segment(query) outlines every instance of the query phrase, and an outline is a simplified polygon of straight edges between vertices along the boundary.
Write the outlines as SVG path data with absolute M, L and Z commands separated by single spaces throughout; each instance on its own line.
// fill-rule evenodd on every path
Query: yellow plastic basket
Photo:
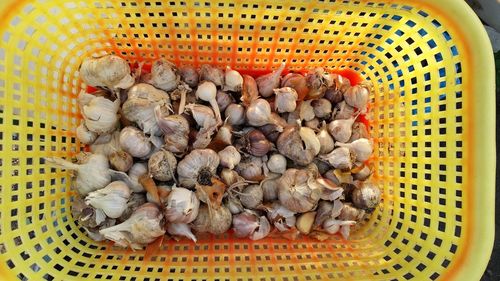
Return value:
M 448 0 L 402 1 L 282 1 L 98 0 L 87 1 L 79 0 L 1 0 L 0 8 L 0 280 L 289 280 L 478 280 L 486 265 L 492 247 L 494 232 L 495 106 L 492 52 L 480 22 L 464 2 Z M 351 68 L 376 84 L 371 103 L 373 117 L 372 132 L 376 145 L 375 153 L 376 177 L 383 186 L 383 203 L 373 216 L 356 230 L 350 241 L 337 240 L 322 242 L 307 239 L 296 241 L 270 239 L 254 242 L 224 236 L 203 238 L 199 243 L 167 241 L 152 258 L 141 251 L 134 252 L 113 247 L 111 243 L 97 243 L 88 238 L 70 216 L 70 202 L 73 197 L 68 173 L 47 167 L 40 158 L 47 156 L 71 156 L 81 149 L 73 131 L 80 119 L 75 98 L 84 84 L 78 79 L 78 68 L 82 58 L 102 53 L 115 53 L 133 62 L 165 57 L 177 64 L 216 64 L 241 69 L 268 70 L 285 61 L 289 70 L 322 66 L 339 70 Z

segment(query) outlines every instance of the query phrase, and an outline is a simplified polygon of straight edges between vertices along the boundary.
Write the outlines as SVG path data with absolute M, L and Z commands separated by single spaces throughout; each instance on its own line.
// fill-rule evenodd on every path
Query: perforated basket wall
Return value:
M 421 1 L 411 4 L 395 1 L 225 1 L 158 1 L 104 0 L 82 1 L 43 0 L 25 1 L 2 1 L 0 23 L 0 217 L 0 280 L 214 280 L 477 280 L 484 269 L 493 242 L 494 101 L 492 52 L 479 21 L 462 1 Z M 351 68 L 375 83 L 376 89 L 371 98 L 373 121 L 371 130 L 375 143 L 376 178 L 383 188 L 383 202 L 371 218 L 360 226 L 349 241 L 338 239 L 326 242 L 270 239 L 255 242 L 227 237 L 207 237 L 197 243 L 168 241 L 153 258 L 144 260 L 144 252 L 115 248 L 109 243 L 97 243 L 88 238 L 71 218 L 70 205 L 74 192 L 69 189 L 69 174 L 43 165 L 43 156 L 71 156 L 81 149 L 73 130 L 80 122 L 75 99 L 83 85 L 78 78 L 78 67 L 83 57 L 104 53 L 115 53 L 133 62 L 165 57 L 177 64 L 214 64 L 241 69 L 269 70 L 285 61 L 289 70 L 323 66 L 330 69 Z

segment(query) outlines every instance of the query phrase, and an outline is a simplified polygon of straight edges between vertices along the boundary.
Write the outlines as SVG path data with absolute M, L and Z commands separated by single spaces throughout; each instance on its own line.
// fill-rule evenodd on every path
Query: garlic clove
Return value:
M 94 142 L 94 143 L 90 145 L 90 151 L 94 154 L 101 154 L 108 157 L 113 153 L 117 152 L 122 150 L 119 142 L 120 132 L 118 131 L 114 131 L 113 133 L 109 134 L 100 135 Z
M 225 73 L 225 77 L 224 81 L 225 83 L 223 90 L 235 92 L 239 92 L 242 90 L 243 82 L 243 78 L 239 72 L 235 70 L 233 70 L 229 67 L 227 67 Z
M 265 207 L 269 221 L 281 232 L 289 231 L 295 227 L 296 221 L 295 212 L 293 212 L 277 202 L 273 202 L 270 206 L 265 206 Z
M 234 98 L 229 94 L 223 91 L 219 90 L 218 90 L 216 94 L 216 100 L 218 105 L 221 112 L 224 112 L 229 105 L 235 102 Z
M 230 187 L 238 183 L 244 183 L 245 181 L 245 179 L 239 175 L 236 171 L 227 168 L 223 168 L 220 174 L 220 176 L 222 180 L 223 183 Z
M 178 70 L 182 80 L 186 83 L 192 88 L 196 88 L 198 85 L 199 77 L 198 73 L 194 67 L 190 66 L 180 66 Z
M 323 98 L 311 101 L 311 105 L 313 108 L 314 113 L 317 118 L 325 119 L 329 118 L 332 111 L 332 107 L 331 102 L 324 98 Z
M 120 145 L 122 149 L 130 154 L 131 156 L 140 158 L 144 157 L 148 155 L 152 149 L 151 143 L 150 143 L 149 139 L 145 136 L 143 132 L 138 129 L 134 127 L 129 126 L 122 129 L 119 140 Z
M 278 199 L 278 184 L 277 182 L 280 176 L 279 174 L 269 173 L 265 179 L 260 182 L 261 187 L 263 192 L 263 201 L 266 202 L 272 202 Z
M 352 132 L 351 137 L 348 142 L 352 142 L 359 139 L 364 138 L 368 139 L 370 135 L 369 136 L 368 130 L 365 124 L 361 122 L 354 122 L 352 126 Z
M 220 165 L 227 168 L 232 169 L 237 165 L 238 165 L 241 160 L 241 156 L 237 149 L 233 146 L 227 146 L 222 150 L 218 152 L 218 153 L 220 160 Z
M 241 238 L 250 236 L 259 226 L 259 217 L 252 211 L 248 210 L 244 210 L 243 212 L 232 217 L 232 222 L 235 236 Z
M 109 161 L 112 168 L 119 171 L 126 172 L 131 168 L 133 164 L 133 160 L 132 156 L 128 153 L 124 151 L 116 151 L 109 155 Z
M 331 218 L 324 221 L 323 225 L 323 229 L 328 233 L 331 234 L 335 234 L 344 226 L 349 226 L 354 225 L 357 223 L 354 221 L 346 221 L 336 220 Z M 343 238 L 347 239 L 349 235 L 348 234 Z M 344 229 L 344 231 L 344 236 L 346 233 Z
M 237 197 L 230 195 L 227 197 L 227 201 L 225 202 L 225 206 L 229 209 L 232 215 L 235 215 L 240 213 L 244 211 L 244 207 L 242 205 L 240 201 Z
M 336 141 L 343 143 L 347 142 L 351 137 L 352 133 L 352 126 L 354 122 L 357 117 L 357 115 L 354 117 L 352 117 L 348 119 L 341 119 L 333 120 L 328 126 L 328 130 L 329 132 L 333 137 Z
M 91 144 L 97 139 L 98 135 L 97 133 L 90 131 L 85 125 L 83 121 L 77 128 L 76 130 L 76 134 L 77 138 L 81 143 L 86 144 Z
M 303 234 L 309 234 L 312 229 L 312 228 L 316 214 L 316 213 L 317 212 L 313 211 L 311 212 L 307 212 L 302 214 L 297 217 L 296 224 L 296 228 Z
M 356 157 L 356 161 L 362 162 L 368 160 L 371 156 L 373 152 L 373 145 L 371 141 L 365 138 L 361 138 L 361 139 L 356 140 L 351 143 L 346 143 L 336 142 L 335 145 L 340 147 L 349 148 Z
M 123 182 L 119 181 L 116 181 L 109 184 L 105 187 L 96 191 L 94 191 L 88 194 L 85 199 L 85 203 L 103 211 L 108 217 L 113 218 L 117 218 L 121 216 L 127 207 L 127 202 L 130 197 L 131 192 L 127 185 Z
M 366 111 L 366 108 L 369 101 L 369 97 L 370 93 L 368 88 L 367 86 L 359 85 L 355 85 L 346 90 L 344 94 L 344 98 L 347 104 L 351 106 L 356 108 L 362 112 Z
M 169 115 L 169 116 L 158 118 L 158 125 L 164 134 L 164 139 L 165 143 L 164 148 L 169 151 L 173 153 L 182 153 L 186 151 L 188 147 L 189 124 L 185 117 L 181 115 Z
M 275 109 L 280 113 L 288 112 L 292 112 L 295 111 L 296 107 L 296 102 L 298 98 L 298 95 L 296 91 L 292 88 L 288 87 L 283 87 L 285 88 L 274 89 L 274 92 L 276 96 L 274 104 L 275 104 Z
M 274 154 L 269 157 L 267 164 L 268 168 L 271 172 L 279 174 L 283 174 L 287 167 L 286 157 L 280 154 Z
M 258 77 L 255 81 L 258 87 L 259 92 L 262 97 L 270 97 L 273 93 L 274 88 L 279 88 L 281 74 L 285 67 L 285 63 L 282 63 L 279 68 L 274 71 L 271 73 Z
M 271 230 L 271 226 L 269 222 L 265 216 L 260 216 L 259 220 L 259 224 L 257 229 L 249 236 L 250 239 L 255 241 L 258 240 L 262 239 L 269 235 L 269 234 Z
M 299 111 L 299 116 L 300 120 L 309 121 L 313 120 L 315 117 L 314 109 L 311 104 L 312 100 L 307 100 L 309 101 L 304 101 L 300 104 Z
M 178 236 L 182 236 L 187 238 L 191 240 L 196 243 L 198 241 L 197 240 L 196 236 L 192 233 L 190 228 L 188 224 L 184 223 L 169 223 L 167 226 L 167 232 L 171 235 Z
M 246 145 L 246 149 L 250 154 L 254 156 L 259 157 L 266 155 L 271 149 L 272 148 L 272 144 L 267 140 L 263 133 L 256 129 L 251 129 L 245 136 Z
M 317 134 L 317 137 L 320 143 L 320 149 L 319 154 L 327 154 L 331 152 L 334 148 L 335 147 L 333 138 L 332 137 L 328 131 L 327 128 L 325 121 L 323 121 L 322 126 L 320 130 Z
M 352 200 L 354 206 L 361 209 L 368 210 L 375 208 L 379 204 L 381 200 L 381 192 L 379 188 L 374 184 L 370 182 L 364 182 L 361 186 L 354 189 L 352 193 Z
M 263 176 L 263 172 L 262 168 L 263 166 L 262 159 L 259 157 L 249 156 L 251 157 L 243 157 L 239 164 L 235 167 L 235 171 L 246 180 L 254 181 L 258 181 L 262 180 Z
M 241 94 L 241 98 L 240 99 L 243 105 L 247 107 L 255 100 L 258 99 L 259 93 L 257 84 L 254 78 L 248 75 L 243 75 L 243 82 Z
M 199 72 L 200 80 L 201 81 L 205 81 L 203 80 L 209 81 L 215 84 L 216 86 L 221 87 L 224 85 L 224 71 L 219 68 L 205 64 L 203 65 L 202 65 Z
M 262 99 L 258 99 L 253 101 L 247 109 L 246 114 L 247 121 L 249 125 L 254 126 L 262 126 L 270 123 L 271 108 L 269 104 L 266 100 Z
M 195 193 L 185 188 L 177 188 L 173 187 L 166 200 L 165 214 L 165 218 L 170 222 L 177 223 L 189 223 L 195 220 L 198 213 L 200 202 L 198 198 Z
M 244 188 L 242 192 L 239 195 L 239 196 L 241 203 L 244 207 L 249 209 L 253 209 L 262 204 L 263 198 L 263 190 L 261 186 L 256 184 L 254 185 L 250 185 Z
M 118 123 L 118 117 L 117 113 L 120 105 L 119 100 L 111 101 L 103 97 L 94 97 L 87 105 L 83 106 L 82 113 L 84 119 L 85 125 L 89 130 L 98 134 L 105 134 L 114 131 Z
M 324 155 L 320 155 L 319 158 L 329 163 L 334 167 L 337 169 L 345 170 L 349 170 L 351 169 L 356 156 L 346 147 L 340 147 L 333 150 L 333 151 L 328 154 Z
M 312 120 L 304 122 L 304 125 L 309 128 L 314 129 L 312 130 L 316 131 L 318 130 L 320 126 L 320 122 L 318 118 L 313 118 Z
M 320 151 L 321 145 L 321 144 L 315 133 L 312 129 L 305 127 L 301 127 L 299 130 L 299 134 L 304 145 L 306 150 L 308 150 L 312 152 L 315 157 Z
M 215 136 L 207 147 L 208 148 L 213 150 L 217 152 L 219 152 L 228 146 L 231 146 L 232 142 L 232 126 L 228 123 L 226 122 L 223 126 L 218 129 L 216 136 Z
M 132 193 L 127 203 L 127 207 L 120 217 L 116 220 L 122 222 L 126 220 L 131 216 L 134 211 L 147 202 L 146 197 L 144 193 Z
M 298 73 L 288 73 L 288 74 L 284 76 L 281 83 L 281 87 L 290 87 L 296 90 L 296 91 L 298 95 L 297 101 L 301 101 L 306 97 L 309 92 L 310 89 L 308 88 L 306 78 L 302 75 Z
M 227 120 L 228 124 L 235 125 L 240 125 L 244 124 L 245 120 L 245 108 L 240 104 L 235 104 L 233 103 L 228 106 L 225 111 L 225 116 Z

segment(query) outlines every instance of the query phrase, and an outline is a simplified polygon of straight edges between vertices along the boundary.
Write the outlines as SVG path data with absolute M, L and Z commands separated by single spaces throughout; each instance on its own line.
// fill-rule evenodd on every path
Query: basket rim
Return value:
M 469 109 L 473 117 L 467 125 L 470 127 L 469 138 L 471 142 L 468 146 L 473 147 L 469 166 L 474 167 L 468 175 L 469 179 L 468 183 L 464 183 L 470 191 L 468 194 L 472 194 L 468 209 L 470 220 L 465 237 L 465 245 L 457 254 L 455 259 L 442 276 L 442 280 L 479 280 L 483 274 L 489 261 L 493 247 L 495 227 L 495 202 L 496 132 L 490 128 L 494 128 L 496 123 L 494 62 L 493 51 L 487 35 L 479 19 L 472 9 L 464 1 L 446 0 L 422 0 L 416 3 L 411 3 L 411 6 L 427 10 L 439 15 L 453 28 L 454 32 L 460 35 L 465 52 L 464 59 L 472 70 L 469 77 L 471 81 L 467 83 L 466 90 L 473 95 L 474 100 L 470 104 Z M 0 14 L 5 19 L 11 18 L 13 13 L 28 0 L 2 0 L 0 4 Z M 4 264 L 0 264 L 0 276 L 16 278 Z M 402 2 L 402 0 L 374 1 L 391 3 Z M 4 19 L 0 24 L 0 30 L 9 22 Z M 474 206 L 481 206 L 481 210 L 492 210 L 487 212 L 481 212 Z M 476 188 L 480 188 L 482 192 L 477 192 Z M 360 0 L 364 2 L 368 0 Z

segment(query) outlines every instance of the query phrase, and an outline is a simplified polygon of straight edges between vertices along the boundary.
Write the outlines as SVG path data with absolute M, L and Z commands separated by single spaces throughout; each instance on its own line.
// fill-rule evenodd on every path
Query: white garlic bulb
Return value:
M 362 112 L 364 112 L 368 103 L 370 94 L 367 86 L 363 85 L 356 85 L 349 88 L 348 88 L 344 94 L 344 98 L 347 104 L 351 106 L 356 108 Z
M 313 120 L 315 117 L 314 109 L 311 104 L 312 100 L 306 100 L 308 101 L 303 101 L 300 105 L 299 110 L 299 114 L 300 120 L 309 121 Z
M 122 129 L 120 133 L 120 145 L 123 150 L 127 152 L 134 157 L 142 158 L 148 155 L 152 151 L 152 146 L 148 138 L 144 134 L 143 132 L 136 128 L 131 126 L 129 126 Z
M 112 101 L 103 97 L 94 97 L 87 105 L 83 106 L 82 113 L 85 123 L 85 125 L 89 130 L 98 134 L 105 134 L 114 131 L 117 125 L 118 121 L 118 112 L 120 105 L 119 99 Z
M 330 101 L 324 98 L 323 98 L 311 101 L 311 106 L 313 107 L 314 113 L 317 118 L 323 118 L 321 119 L 329 118 L 332 111 L 332 105 Z
M 220 162 L 218 154 L 214 151 L 210 149 L 195 149 L 187 155 L 179 162 L 177 166 L 177 170 L 179 181 L 181 185 L 189 188 L 194 187 L 198 179 L 198 177 L 201 171 L 205 171 L 213 175 L 214 175 L 218 166 Z
M 321 190 L 318 185 L 309 183 L 314 179 L 310 172 L 306 170 L 288 169 L 284 173 L 279 180 L 279 190 L 278 197 L 281 204 L 290 210 L 296 212 L 306 212 L 312 210 L 320 200 Z
M 233 146 L 227 146 L 222 150 L 218 152 L 218 153 L 220 160 L 220 165 L 227 168 L 232 169 L 237 165 L 238 165 L 241 160 L 241 156 L 237 149 Z
M 227 120 L 228 123 L 232 125 L 242 125 L 245 121 L 245 108 L 240 104 L 235 104 L 233 103 L 228 106 L 225 111 L 225 116 Z
M 197 98 L 210 103 L 216 118 L 218 124 L 222 124 L 221 114 L 220 111 L 216 98 L 217 90 L 216 85 L 212 82 L 208 81 L 204 81 L 199 84 L 195 94 Z
M 98 135 L 97 133 L 90 131 L 85 125 L 83 121 L 77 128 L 76 131 L 76 136 L 79 141 L 84 144 L 91 144 L 97 139 Z
M 243 82 L 243 78 L 239 72 L 231 69 L 230 67 L 227 67 L 225 73 L 225 84 L 223 90 L 228 91 L 236 92 L 240 92 L 242 90 Z
M 212 208 L 209 212 L 209 207 L 205 204 L 200 204 L 199 212 L 197 217 L 191 224 L 192 229 L 196 231 L 201 233 L 208 232 L 216 235 L 221 234 L 227 231 L 231 226 L 232 219 L 232 215 L 230 211 L 223 204 L 218 208 Z
M 373 146 L 371 141 L 365 138 L 361 138 L 356 140 L 351 143 L 342 143 L 336 142 L 335 145 L 348 148 L 353 152 L 356 157 L 356 160 L 362 162 L 368 160 L 371 156 L 373 152 Z
M 194 67 L 190 66 L 182 66 L 178 69 L 181 77 L 184 82 L 188 84 L 191 88 L 193 88 L 197 87 L 199 81 L 199 77 L 198 73 Z
M 333 136 L 336 141 L 343 143 L 347 142 L 351 138 L 352 132 L 352 126 L 357 117 L 357 115 L 348 119 L 338 119 L 333 121 L 328 125 L 328 129 L 329 133 Z
M 189 223 L 193 221 L 196 217 L 198 213 L 200 202 L 195 193 L 185 188 L 178 188 L 174 187 L 169 194 L 166 201 L 165 215 L 166 219 L 170 222 L 179 223 Z
M 261 76 L 255 79 L 256 85 L 257 83 L 259 93 L 261 96 L 266 98 L 271 96 L 273 94 L 273 90 L 277 88 L 279 88 L 280 82 L 280 78 L 281 74 L 285 67 L 285 63 L 282 63 L 278 69 L 277 69 L 271 73 L 264 75 Z
M 209 81 L 214 83 L 215 85 L 220 87 L 224 85 L 224 74 L 223 70 L 217 67 L 206 64 L 202 65 L 199 72 L 200 76 L 200 81 L 205 81 L 203 80 Z
M 263 191 L 261 186 L 256 184 L 254 185 L 250 185 L 244 188 L 243 190 L 239 195 L 240 200 L 242 204 L 245 208 L 252 209 L 253 209 L 262 204 L 263 198 Z
M 123 247 L 129 246 L 133 249 L 141 249 L 147 244 L 152 242 L 157 238 L 165 234 L 163 219 L 163 215 L 156 205 L 152 203 L 146 203 L 140 207 L 124 222 L 118 225 L 103 229 L 98 232 L 103 235 L 108 239 L 114 241 L 116 245 Z
M 319 154 L 326 154 L 331 152 L 334 148 L 335 147 L 333 138 L 332 137 L 328 131 L 327 128 L 325 121 L 323 121 L 322 126 L 318 133 L 317 132 L 317 137 L 320 143 L 320 149 Z
M 287 87 L 283 87 L 285 88 L 274 89 L 274 92 L 276 96 L 275 101 L 275 109 L 280 113 L 288 112 L 292 112 L 295 111 L 296 107 L 296 102 L 298 98 L 298 95 L 294 88 Z
M 160 89 L 166 91 L 170 91 L 176 89 L 180 81 L 180 77 L 177 73 L 177 69 L 174 64 L 164 59 L 160 59 L 155 61 L 154 61 L 152 65 L 151 70 L 150 80 L 146 82 Z
M 276 113 L 276 115 L 272 114 L 270 105 L 268 101 L 264 99 L 257 99 L 252 101 L 246 111 L 246 115 L 247 123 L 252 126 L 263 126 L 269 124 L 276 124 L 281 132 L 283 123 L 280 117 Z
M 125 118 L 132 122 L 135 122 L 146 134 L 161 135 L 162 132 L 157 123 L 155 109 L 157 106 L 163 115 L 168 115 L 168 110 L 171 106 L 170 99 L 167 93 L 154 87 L 154 86 L 144 83 L 140 83 L 135 85 L 128 90 L 128 98 L 124 103 L 122 107 L 122 112 Z
M 337 169 L 347 170 L 351 169 L 356 156 L 346 147 L 340 147 L 333 150 L 333 151 L 328 154 L 324 155 L 320 155 L 319 158 L 329 163 L 334 167 Z
M 95 58 L 85 59 L 82 63 L 79 70 L 81 79 L 87 84 L 94 87 L 106 87 L 112 90 L 119 89 L 126 89 L 130 87 L 134 84 L 135 80 L 130 74 L 130 68 L 126 60 L 114 55 L 106 55 L 101 57 Z
M 279 174 L 283 174 L 285 171 L 287 167 L 287 163 L 286 158 L 282 155 L 277 153 L 270 156 L 268 161 L 267 163 L 267 167 L 271 172 Z
M 321 144 L 315 132 L 311 128 L 305 127 L 301 127 L 299 130 L 299 134 L 304 144 L 306 149 L 310 150 L 313 154 L 313 155 L 317 155 L 320 151 L 321 147 Z
M 88 157 L 86 162 L 80 165 L 72 163 L 63 159 L 54 157 L 49 157 L 45 158 L 46 162 L 49 164 L 59 168 L 73 170 L 77 172 L 77 175 L 75 184 L 78 191 L 81 195 L 86 195 L 90 192 L 103 188 L 111 182 L 111 178 L 108 160 L 105 155 L 97 154 L 93 154 Z
M 263 158 L 259 157 L 249 156 L 251 157 L 246 157 L 241 160 L 239 164 L 235 167 L 236 172 L 245 179 L 247 180 L 254 181 L 258 181 L 262 179 L 263 173 L 263 164 L 262 159 Z
M 132 156 L 128 153 L 124 151 L 118 151 L 113 153 L 108 156 L 110 164 L 112 168 L 118 171 L 126 172 L 131 168 L 133 164 L 133 160 Z
M 167 231 L 170 235 L 179 236 L 183 236 L 188 238 L 194 242 L 198 242 L 196 236 L 192 233 L 190 228 L 188 224 L 184 223 L 169 223 L 167 226 Z
M 177 166 L 177 161 L 174 155 L 169 151 L 161 150 L 152 154 L 148 161 L 148 168 L 149 172 L 154 179 L 161 181 L 168 181 L 174 178 L 175 171 Z
M 198 126 L 203 127 L 208 127 L 216 124 L 217 123 L 213 110 L 209 107 L 204 105 L 196 104 L 187 104 L 186 109 L 190 110 L 192 114 L 193 119 L 195 120 Z
M 163 132 L 164 133 L 165 149 L 174 153 L 182 153 L 186 150 L 188 146 L 189 136 L 189 124 L 185 117 L 181 115 L 170 115 L 165 117 L 156 115 L 157 117 L 158 125 Z M 160 114 L 160 110 L 155 110 L 156 113 Z
M 269 221 L 280 231 L 287 231 L 294 227 L 296 223 L 295 213 L 277 202 L 273 202 L 270 206 L 265 207 Z
M 114 181 L 109 184 L 105 187 L 101 189 L 89 193 L 85 199 L 86 203 L 94 207 L 103 210 L 107 217 L 113 218 L 117 218 L 121 216 L 127 207 L 127 202 L 130 197 L 131 193 L 130 189 L 124 182 L 118 181 Z

